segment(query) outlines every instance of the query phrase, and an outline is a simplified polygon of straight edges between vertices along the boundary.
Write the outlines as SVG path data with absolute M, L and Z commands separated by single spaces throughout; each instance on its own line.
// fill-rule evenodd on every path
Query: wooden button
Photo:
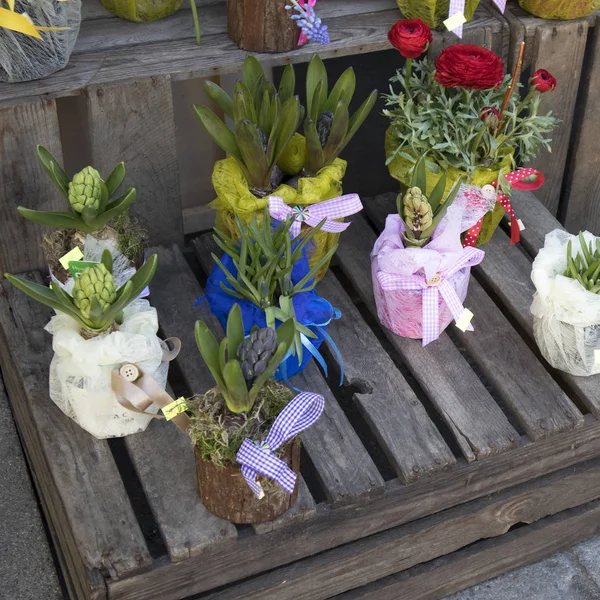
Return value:
M 139 370 L 136 365 L 132 364 L 124 364 L 120 369 L 120 375 L 126 380 L 130 382 L 134 382 L 138 379 L 140 375 Z
M 436 286 L 440 284 L 442 279 L 440 274 L 438 273 L 432 277 L 428 280 L 426 281 L 427 285 L 431 287 Z
M 489 185 L 491 184 L 487 184 L 481 187 L 481 189 L 484 196 L 492 198 L 496 196 L 497 192 L 493 185 Z

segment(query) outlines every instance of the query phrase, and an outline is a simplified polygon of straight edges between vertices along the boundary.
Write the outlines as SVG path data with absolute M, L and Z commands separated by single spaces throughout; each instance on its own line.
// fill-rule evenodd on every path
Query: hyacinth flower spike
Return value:
M 299 45 L 303 45 L 308 40 L 323 44 L 329 44 L 329 35 L 327 25 L 323 24 L 320 18 L 318 18 L 313 10 L 316 0 L 290 0 L 290 4 L 286 5 L 285 8 L 290 11 L 295 10 L 298 14 L 291 15 L 291 18 L 296 21 L 301 30 L 299 41 Z

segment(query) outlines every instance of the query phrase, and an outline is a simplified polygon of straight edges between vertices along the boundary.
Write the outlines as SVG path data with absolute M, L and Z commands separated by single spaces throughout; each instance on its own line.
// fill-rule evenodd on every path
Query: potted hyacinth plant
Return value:
M 531 309 L 534 319 L 534 336 L 542 354 L 553 367 L 576 376 L 587 376 L 600 374 L 600 238 L 587 231 L 576 236 L 558 229 L 546 235 L 544 246 L 535 258 L 532 269 L 532 279 L 536 289 Z
M 290 318 L 277 328 L 253 326 L 248 336 L 238 303 L 230 311 L 226 325 L 226 337 L 219 343 L 205 323 L 198 320 L 195 330 L 197 345 L 204 361 L 214 377 L 217 387 L 186 402 L 189 419 L 188 432 L 195 448 L 199 494 L 205 507 L 218 517 L 237 523 L 257 523 L 275 519 L 292 507 L 296 500 L 300 458 L 300 443 L 298 434 L 317 420 L 323 410 L 324 398 L 307 392 L 297 395 L 284 385 L 273 380 L 274 374 L 292 346 L 295 335 L 295 325 Z
M 492 185 L 497 188 L 504 176 L 515 170 L 515 164 L 530 161 L 542 147 L 550 150 L 550 140 L 546 137 L 558 122 L 551 114 L 539 115 L 541 94 L 554 89 L 557 81 L 546 71 L 539 69 L 532 77 L 525 97 L 512 93 L 521 86 L 517 84 L 520 62 L 513 76 L 505 75 L 503 61 L 494 52 L 477 46 L 460 44 L 445 48 L 434 62 L 426 58 L 418 62 L 413 61 L 425 51 L 432 39 L 430 28 L 418 19 L 397 22 L 389 32 L 390 41 L 406 59 L 406 66 L 391 79 L 390 93 L 385 96 L 387 109 L 383 113 L 391 120 L 386 136 L 386 156 L 390 174 L 404 185 L 408 185 L 415 164 L 419 157 L 426 155 L 427 192 L 431 192 L 442 174 L 446 173 L 446 193 L 460 177 L 476 186 Z M 491 213 L 486 215 L 477 243 L 484 244 L 498 225 L 504 213 L 503 206 L 499 202 Z M 535 182 L 527 181 L 530 189 L 535 189 Z M 400 83 L 401 90 L 397 93 L 393 86 Z M 511 194 L 506 185 L 503 193 Z
M 45 170 L 68 202 L 70 212 L 54 212 L 33 210 L 20 206 L 16 208 L 22 216 L 33 222 L 54 228 L 52 232 L 45 234 L 43 241 L 43 248 L 52 276 L 65 284 L 70 276 L 68 266 L 62 258 L 76 249 L 80 250 L 73 260 L 84 258 L 98 261 L 103 250 L 110 250 L 119 273 L 127 268 L 141 265 L 147 234 L 128 216 L 128 209 L 135 200 L 136 190 L 130 187 L 123 195 L 116 195 L 125 177 L 126 171 L 124 163 L 118 163 L 105 181 L 96 169 L 89 165 L 69 179 L 54 157 L 42 146 L 37 146 L 37 154 Z
M 351 117 L 348 107 L 354 95 L 357 80 L 351 67 L 343 73 L 330 91 L 326 68 L 318 55 L 312 58 L 308 67 L 306 83 L 307 106 L 305 110 L 295 92 L 295 74 L 291 64 L 285 68 L 278 88 L 267 81 L 260 63 L 249 55 L 244 62 L 243 79 L 235 84 L 233 98 L 212 82 L 205 82 L 206 92 L 224 114 L 233 120 L 233 131 L 206 106 L 194 106 L 197 116 L 215 142 L 229 155 L 215 164 L 212 181 L 218 198 L 210 204 L 217 210 L 216 226 L 235 241 L 241 235 L 235 217 L 247 224 L 255 217 L 260 220 L 271 196 L 281 197 L 288 206 L 308 210 L 314 205 L 340 196 L 347 163 L 338 157 L 358 130 L 374 106 L 378 92 L 374 90 Z M 322 278 L 329 264 L 320 261 L 337 243 L 340 234 L 320 231 L 309 251 L 310 265 L 322 263 L 316 278 Z M 335 219 L 352 214 L 340 203 L 336 209 Z M 303 122 L 304 136 L 297 132 Z M 306 233 L 311 229 L 305 225 L 301 228 Z
M 141 414 L 123 407 L 111 387 L 111 371 L 116 367 L 141 371 L 163 389 L 166 384 L 168 365 L 163 359 L 165 347 L 157 336 L 158 322 L 156 311 L 147 301 L 137 298 L 153 277 L 157 267 L 157 255 L 153 255 L 125 284 L 117 288 L 112 275 L 112 255 L 105 249 L 99 262 L 94 264 L 84 263 L 75 279 L 71 294 L 67 293 L 57 281 L 52 282 L 50 288 L 9 274 L 5 275 L 10 283 L 35 300 L 55 310 L 57 314 L 52 317 L 46 329 L 53 337 L 54 354 L 50 367 L 49 392 L 51 398 L 64 413 L 97 438 L 121 437 L 144 430 L 152 418 L 152 410 L 147 414 Z
M 483 215 L 489 207 L 479 188 L 454 182 L 450 192 L 446 193 L 447 175 L 443 173 L 430 194 L 426 194 L 426 172 L 425 159 L 421 158 L 416 165 L 409 188 L 397 197 L 397 213 L 388 215 L 384 230 L 376 242 L 372 254 L 372 276 L 378 316 L 384 326 L 400 336 L 423 340 L 423 345 L 433 342 L 454 319 L 463 330 L 469 329 L 469 312 L 463 308 L 470 278 L 470 268 L 483 260 L 484 252 L 472 247 L 462 247 L 461 233 Z

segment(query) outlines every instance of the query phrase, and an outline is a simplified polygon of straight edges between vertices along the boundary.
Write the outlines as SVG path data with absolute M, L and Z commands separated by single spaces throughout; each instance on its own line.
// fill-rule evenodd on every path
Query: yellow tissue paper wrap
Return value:
M 120 18 L 131 21 L 142 23 L 158 20 L 166 17 L 177 11 L 181 6 L 184 0 L 101 0 L 102 4 L 109 10 Z
M 575 19 L 589 15 L 600 7 L 600 0 L 519 0 L 519 5 L 525 10 L 536 16 L 548 19 L 557 19 L 566 20 Z
M 239 238 L 240 233 L 235 222 L 235 214 L 245 223 L 250 222 L 255 215 L 260 224 L 263 217 L 264 208 L 268 205 L 268 196 L 258 198 L 252 194 L 242 170 L 235 158 L 230 157 L 216 162 L 213 170 L 212 181 L 217 197 L 209 206 L 217 210 L 215 226 L 235 240 Z M 336 158 L 332 164 L 321 169 L 315 177 L 299 178 L 297 190 L 283 183 L 269 195 L 281 197 L 289 206 L 307 206 L 342 195 L 342 179 L 346 170 L 346 161 Z M 309 255 L 309 262 L 311 266 L 319 262 L 324 255 L 337 243 L 340 234 L 320 231 L 314 237 L 315 246 L 313 255 Z M 317 280 L 321 279 L 327 271 L 329 264 L 325 264 L 317 273 Z
M 397 4 L 404 17 L 408 19 L 419 18 L 433 28 L 439 28 L 448 17 L 449 13 L 449 0 L 397 0 Z M 471 20 L 474 12 L 481 0 L 466 0 L 465 5 L 465 17 L 467 21 Z

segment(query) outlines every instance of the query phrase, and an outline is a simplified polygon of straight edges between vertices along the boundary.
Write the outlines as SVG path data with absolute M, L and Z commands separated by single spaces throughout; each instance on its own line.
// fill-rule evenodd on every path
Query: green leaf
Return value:
M 280 157 L 290 142 L 300 123 L 300 102 L 298 96 L 293 96 L 284 103 L 275 122 L 271 136 L 269 140 L 267 152 L 270 165 L 276 164 Z
M 348 108 L 344 101 L 339 101 L 335 110 L 331 130 L 326 144 L 323 150 L 324 158 L 324 162 L 323 166 L 326 166 L 339 156 L 340 149 L 343 144 L 347 134 L 349 123 L 349 117 Z
M 218 107 L 224 114 L 233 119 L 233 100 L 220 86 L 209 80 L 205 80 L 204 85 L 204 90 L 207 95 Z
M 226 364 L 223 370 L 223 375 L 225 383 L 225 388 L 223 394 L 228 409 L 232 412 L 237 414 L 249 411 L 253 407 L 254 402 L 250 397 L 247 386 L 241 367 L 240 362 L 236 360 L 229 360 Z
M 257 377 L 252 386 L 249 393 L 249 400 L 252 406 L 253 405 L 261 390 L 267 381 L 272 378 L 280 364 L 284 359 L 288 351 L 290 345 L 285 342 L 281 342 L 278 346 L 276 351 L 263 372 L 259 377 Z
M 222 391 L 226 390 L 225 382 L 220 368 L 219 357 L 219 345 L 215 337 L 205 323 L 201 321 L 197 321 L 195 325 L 195 337 L 199 352 L 214 378 L 217 385 Z
M 268 189 L 270 185 L 270 177 L 271 169 L 263 146 L 263 142 L 256 125 L 248 120 L 244 120 L 236 123 L 235 131 L 238 145 L 243 161 L 247 168 L 250 176 L 250 185 L 260 189 Z
M 286 352 L 292 345 L 296 329 L 293 319 L 286 319 L 276 330 L 278 344 L 284 343 L 286 347 Z
M 83 220 L 88 226 L 92 226 L 98 214 L 98 210 L 88 206 L 86 206 L 81 213 L 81 216 Z
M 238 146 L 234 133 L 211 111 L 207 107 L 200 105 L 195 105 L 194 108 L 197 117 L 216 144 L 229 155 L 235 157 L 239 162 L 244 162 Z
M 260 106 L 258 116 L 258 125 L 265 135 L 270 135 L 272 127 L 272 123 L 270 122 L 271 110 L 271 105 L 269 92 L 266 88 L 263 93 L 263 97 Z
M 363 103 L 350 119 L 348 133 L 340 150 L 339 149 L 340 154 L 345 148 L 357 132 L 372 110 L 377 100 L 378 96 L 377 90 L 373 90 L 367 99 Z
M 125 177 L 126 171 L 124 161 L 115 166 L 105 182 L 107 190 L 108 198 L 111 198 L 118 189 L 122 183 Z
M 158 254 L 153 254 L 145 262 L 140 269 L 138 269 L 128 282 L 132 284 L 131 295 L 131 299 L 136 299 L 139 295 L 151 281 L 155 275 L 158 264 Z
M 281 77 L 278 94 L 281 102 L 283 104 L 290 98 L 294 95 L 295 91 L 295 74 L 294 67 L 288 64 L 285 68 Z
M 100 324 L 102 323 L 103 311 L 102 307 L 96 295 L 93 295 L 90 300 L 90 312 L 89 317 L 92 322 L 96 324 L 96 323 Z
M 424 156 L 419 158 L 419 159 L 415 167 L 412 178 L 412 186 L 417 187 L 422 191 L 425 196 L 427 192 L 426 187 L 426 168 Z
M 68 198 L 68 186 L 70 181 L 58 162 L 46 148 L 38 144 L 37 149 L 37 154 L 44 168 L 65 197 Z
M 100 261 L 111 274 L 112 274 L 113 264 L 113 258 L 111 253 L 108 249 L 104 249 L 101 256 L 101 261 Z
M 447 177 L 445 172 L 438 180 L 431 193 L 429 197 L 429 203 L 431 206 L 434 215 L 441 202 L 442 202 L 445 190 Z
M 50 212 L 33 210 L 20 206 L 17 209 L 21 216 L 33 222 L 56 228 L 75 229 L 85 231 L 90 228 L 77 216 L 73 213 L 67 212 Z
M 230 358 L 236 358 L 237 356 L 238 348 L 244 340 L 244 326 L 240 306 L 236 303 L 230 311 L 228 316 L 226 336 L 228 341 L 229 352 Z
M 318 55 L 314 55 L 311 59 L 307 69 L 306 84 L 307 114 L 312 120 L 316 122 L 319 116 L 323 111 L 327 100 L 328 88 L 328 80 L 327 71 L 323 62 Z
M 306 142 L 306 150 L 307 158 L 305 168 L 307 172 L 310 176 L 315 176 L 322 167 L 324 163 L 324 155 L 320 140 L 317 131 L 315 123 L 311 120 L 307 119 L 304 126 Z
M 243 78 L 246 85 L 250 92 L 253 93 L 256 88 L 256 86 L 264 77 L 264 71 L 259 61 L 253 55 L 247 55 L 244 61 L 243 68 Z
M 18 278 L 9 273 L 5 273 L 5 278 L 18 289 L 37 301 L 59 312 L 65 312 L 62 304 L 56 297 L 52 291 L 44 285 L 40 285 L 36 283 L 30 282 L 24 279 Z
M 319 109 L 320 106 L 319 101 L 320 95 L 321 97 L 322 82 L 319 82 L 316 87 L 314 91 L 312 102 L 310 104 L 311 108 L 308 113 L 309 118 L 316 123 L 320 117 L 321 113 Z
M 257 122 L 257 115 L 252 94 L 246 85 L 243 81 L 237 81 L 234 88 L 233 97 L 233 106 L 234 122 L 236 123 L 243 120 L 248 120 L 256 124 Z
M 98 231 L 102 229 L 111 221 L 115 219 L 124 212 L 132 205 L 136 198 L 136 192 L 135 188 L 130 188 L 124 195 L 108 204 L 106 210 L 92 221 L 91 226 L 94 228 L 93 231 Z
M 324 107 L 324 111 L 334 112 L 338 103 L 342 98 L 347 107 L 349 106 L 354 95 L 356 84 L 356 77 L 353 68 L 349 66 L 342 74 L 334 86 Z

